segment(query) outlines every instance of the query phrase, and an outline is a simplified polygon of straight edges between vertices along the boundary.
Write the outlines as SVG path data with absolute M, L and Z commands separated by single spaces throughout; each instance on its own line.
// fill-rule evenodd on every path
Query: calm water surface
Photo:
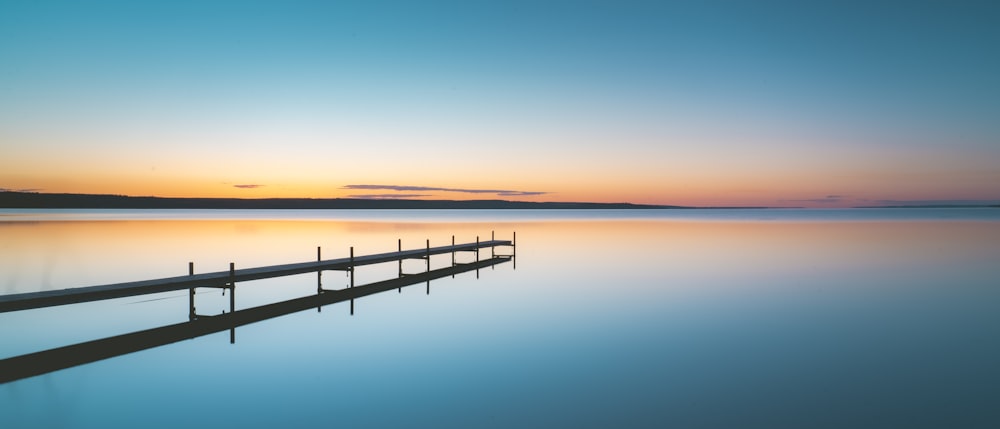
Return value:
M 392 251 L 401 238 L 404 249 L 466 241 L 517 236 L 516 270 L 511 263 L 432 282 L 429 296 L 423 284 L 359 299 L 353 317 L 346 302 L 237 328 L 235 345 L 224 332 L 0 385 L 0 427 L 342 426 L 347 427 L 763 427 L 769 428 L 916 427 L 1000 428 L 1000 209 L 885 210 L 464 211 L 114 211 L 0 210 L 0 293 L 17 293 L 183 275 L 192 261 L 197 272 L 314 260 L 319 245 L 325 258 Z M 0 358 L 188 320 L 186 292 L 169 293 L 0 314 Z M 240 284 L 237 310 L 316 293 L 315 273 Z M 197 295 L 200 314 L 220 314 L 230 299 L 206 288 Z M 358 285 L 394 277 L 398 267 L 394 263 L 358 269 Z M 322 280 L 327 288 L 344 288 L 350 280 L 341 272 L 325 272 Z M 450 266 L 450 255 L 431 258 L 431 268 Z M 405 271 L 423 271 L 423 261 L 406 261 Z

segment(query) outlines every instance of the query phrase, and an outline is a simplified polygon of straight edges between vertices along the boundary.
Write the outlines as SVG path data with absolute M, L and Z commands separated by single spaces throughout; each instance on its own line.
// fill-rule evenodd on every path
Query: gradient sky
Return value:
M 204 197 L 394 197 L 627 202 L 692 205 L 845 206 L 910 201 L 999 201 L 1000 193 L 1000 2 L 916 1 L 474 1 L 22 1 L 0 0 L 0 189 Z

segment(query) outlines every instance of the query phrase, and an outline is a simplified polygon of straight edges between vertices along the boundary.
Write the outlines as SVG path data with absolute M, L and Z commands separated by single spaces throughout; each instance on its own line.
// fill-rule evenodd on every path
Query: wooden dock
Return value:
M 193 299 L 194 289 L 200 287 L 233 288 L 237 282 L 242 282 L 329 270 L 334 271 L 353 271 L 355 267 L 411 259 L 429 259 L 431 255 L 452 254 L 452 265 L 456 264 L 454 254 L 458 252 L 476 252 L 477 258 L 479 249 L 516 245 L 514 240 L 499 240 L 477 241 L 473 243 L 455 244 L 453 235 L 451 245 L 430 247 L 428 239 L 426 248 L 402 250 L 400 245 L 396 252 L 354 256 L 352 246 L 350 251 L 351 257 L 241 269 L 237 269 L 230 263 L 230 270 L 198 274 L 193 274 L 193 265 L 189 265 L 189 275 L 131 282 L 47 291 L 4 295 L 0 296 L 0 312 L 7 312 L 126 297 L 189 289 Z M 318 256 L 321 249 L 317 248 Z
M 284 315 L 346 301 L 386 291 L 437 279 L 500 264 L 512 260 L 512 255 L 495 255 L 489 258 L 463 264 L 459 264 L 350 288 L 335 290 L 325 290 L 321 293 L 209 317 L 198 317 L 184 322 L 66 346 L 12 357 L 0 360 L 0 383 L 5 383 L 101 360 L 228 330 L 230 331 L 230 342 L 234 341 L 236 327 Z

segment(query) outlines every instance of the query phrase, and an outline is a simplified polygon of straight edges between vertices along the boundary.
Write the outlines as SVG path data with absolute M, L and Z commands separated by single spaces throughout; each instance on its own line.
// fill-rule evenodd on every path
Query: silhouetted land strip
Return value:
M 137 197 L 116 195 L 26 193 L 22 192 L 0 192 L 0 208 L 67 208 L 90 209 L 628 209 L 683 208 L 678 206 L 646 205 L 623 203 L 530 202 L 496 200 L 416 200 L 394 199 L 342 199 L 276 198 L 270 199 Z
M 418 200 L 396 199 L 341 199 L 280 198 L 264 199 L 217 198 L 186 198 L 138 197 L 119 195 L 37 193 L 29 192 L 0 192 L 0 208 L 83 209 L 577 209 L 667 209 L 722 208 L 758 209 L 767 207 L 700 207 L 622 203 L 558 202 L 533 202 L 498 200 Z
M 202 287 L 221 287 L 228 283 L 241 282 L 327 270 L 336 271 L 346 271 L 354 267 L 408 259 L 415 259 L 448 253 L 474 251 L 478 249 L 513 245 L 511 240 L 488 240 L 480 242 L 424 248 L 344 258 L 250 268 L 156 279 L 96 286 L 73 288 L 16 294 L 0 295 L 0 312 L 6 312 L 134 296 Z
M 0 383 L 13 381 L 160 346 L 219 332 L 284 315 L 347 301 L 382 292 L 503 263 L 511 260 L 510 256 L 495 256 L 488 259 L 447 267 L 341 290 L 326 290 L 318 294 L 209 317 L 203 316 L 190 321 L 57 348 L 8 358 L 0 360 Z

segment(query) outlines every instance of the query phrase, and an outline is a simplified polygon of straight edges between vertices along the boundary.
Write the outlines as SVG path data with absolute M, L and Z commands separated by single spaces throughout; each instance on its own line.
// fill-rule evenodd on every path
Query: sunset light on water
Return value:
M 216 427 L 489 428 L 1000 428 L 999 398 L 1000 112 L 1000 3 L 984 1 L 915 2 L 709 1 L 535 1 L 0 0 L 0 428 Z

